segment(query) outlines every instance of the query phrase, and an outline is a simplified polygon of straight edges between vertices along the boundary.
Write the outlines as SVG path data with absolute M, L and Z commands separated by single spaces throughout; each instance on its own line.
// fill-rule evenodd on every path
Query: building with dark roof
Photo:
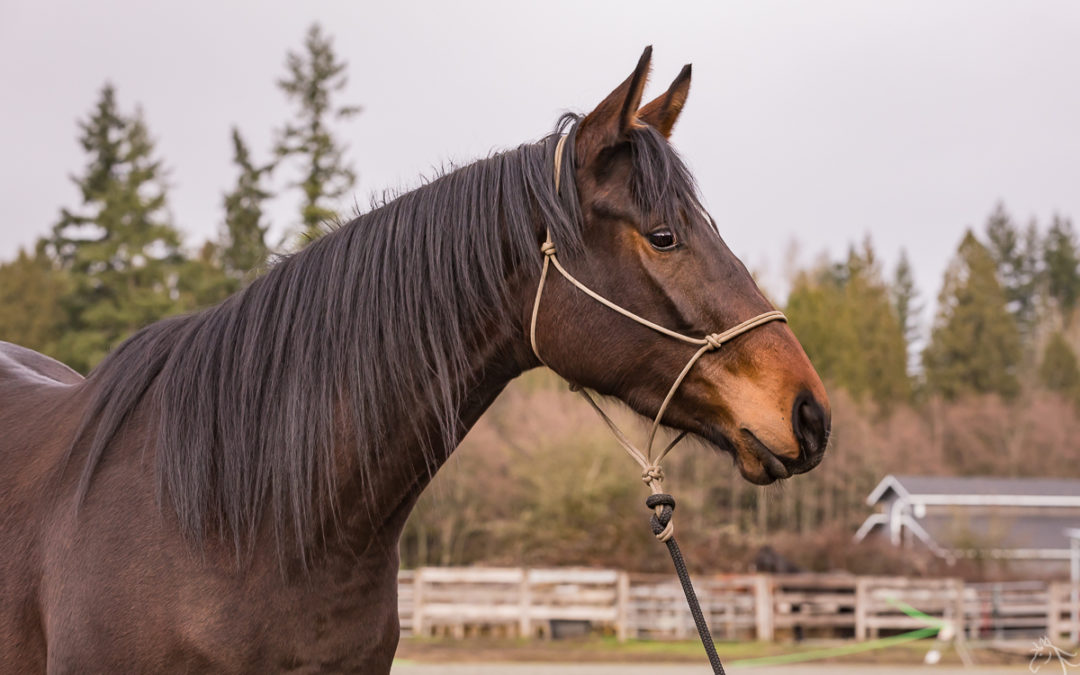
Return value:
M 889 475 L 880 482 L 867 498 L 867 505 L 880 508 L 867 518 L 855 535 L 857 541 L 872 537 L 883 537 L 896 546 L 923 546 L 949 561 L 967 557 L 995 558 L 1038 563 L 1048 571 L 1066 572 L 1070 558 L 1070 540 L 1065 531 L 1080 528 L 1080 480 L 1031 478 L 897 476 Z

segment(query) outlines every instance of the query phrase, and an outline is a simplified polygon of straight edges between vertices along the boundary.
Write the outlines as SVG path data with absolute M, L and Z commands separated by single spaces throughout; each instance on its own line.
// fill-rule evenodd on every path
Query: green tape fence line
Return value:
M 947 623 L 942 619 L 936 618 L 924 613 L 908 604 L 894 598 L 886 597 L 885 601 L 896 607 L 912 618 L 916 618 L 921 619 L 932 626 L 942 627 Z
M 929 626 L 897 635 L 865 642 L 788 654 L 733 661 L 728 664 L 734 668 L 749 668 L 811 661 L 871 651 L 936 636 L 946 622 L 940 619 L 930 616 L 903 602 L 891 597 L 885 600 L 909 616 L 927 622 Z
M 853 654 L 870 651 L 922 639 L 936 635 L 940 629 L 939 625 L 914 630 L 903 634 L 855 644 L 782 655 L 734 661 L 730 662 L 731 667 L 745 668 L 785 664 L 817 660 Z

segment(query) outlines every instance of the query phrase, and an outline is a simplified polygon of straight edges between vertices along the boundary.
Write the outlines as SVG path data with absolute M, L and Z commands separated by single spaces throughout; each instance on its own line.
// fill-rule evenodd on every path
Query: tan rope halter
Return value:
M 608 300 L 583 284 L 567 271 L 558 260 L 549 229 L 541 248 L 544 259 L 533 307 L 530 325 L 530 341 L 533 352 L 542 363 L 546 363 L 539 353 L 536 336 L 537 317 L 549 268 L 554 265 L 555 269 L 574 286 L 593 299 L 612 310 L 638 323 L 664 335 L 699 347 L 676 377 L 653 420 L 644 451 L 634 446 L 626 436 L 585 390 L 571 385 L 571 389 L 579 392 L 588 402 L 614 434 L 617 441 L 642 470 L 642 479 L 654 494 L 661 494 L 660 484 L 664 477 L 660 463 L 673 447 L 686 436 L 687 432 L 680 432 L 656 457 L 652 459 L 652 446 L 666 410 L 679 387 L 696 362 L 707 352 L 717 350 L 728 341 L 757 327 L 773 321 L 786 321 L 784 314 L 775 310 L 763 313 L 720 333 L 713 333 L 700 338 L 685 335 L 656 324 Z M 557 195 L 560 187 L 562 156 L 567 136 L 563 134 L 556 145 L 554 160 L 554 180 Z M 674 533 L 670 520 L 663 531 L 655 536 L 665 543 Z M 656 506 L 658 515 L 662 507 Z

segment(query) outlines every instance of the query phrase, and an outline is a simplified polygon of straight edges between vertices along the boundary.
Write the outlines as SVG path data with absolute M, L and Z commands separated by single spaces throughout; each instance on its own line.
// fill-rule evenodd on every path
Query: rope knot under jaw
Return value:
M 709 348 L 713 350 L 721 348 L 724 344 L 721 338 L 720 334 L 713 333 L 705 336 L 704 340 L 708 344 Z
M 662 468 L 654 465 L 646 468 L 642 473 L 642 480 L 645 485 L 650 485 L 655 481 L 658 483 L 664 480 L 665 476 Z
M 556 252 L 556 248 L 553 242 L 549 241 L 544 241 L 541 245 L 540 249 L 542 254 L 546 257 L 554 256 Z

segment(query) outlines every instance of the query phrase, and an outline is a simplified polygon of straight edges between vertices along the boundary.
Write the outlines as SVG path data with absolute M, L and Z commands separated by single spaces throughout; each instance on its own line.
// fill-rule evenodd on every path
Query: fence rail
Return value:
M 721 575 L 695 579 L 702 610 L 716 638 L 722 640 L 748 639 L 769 640 L 813 634 L 862 640 L 927 626 L 928 620 L 947 623 L 959 634 L 971 639 L 1025 639 L 1046 635 L 1054 639 L 1080 641 L 1080 586 L 1066 583 L 1034 581 L 966 585 L 962 580 L 820 574 L 786 575 Z M 692 639 L 696 633 L 679 584 L 667 575 L 634 574 L 612 569 L 566 568 L 427 567 L 399 573 L 399 611 L 403 635 L 451 635 L 457 637 L 487 634 L 535 637 L 598 630 L 625 639 Z

